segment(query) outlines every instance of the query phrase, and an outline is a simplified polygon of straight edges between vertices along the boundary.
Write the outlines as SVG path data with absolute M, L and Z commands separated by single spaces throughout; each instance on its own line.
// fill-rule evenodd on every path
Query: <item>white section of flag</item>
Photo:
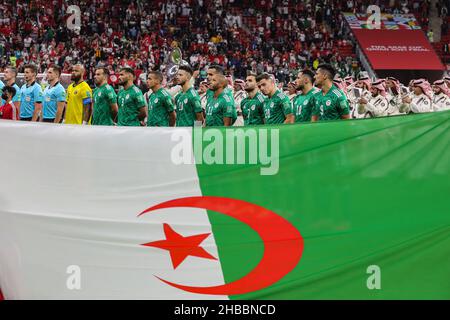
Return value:
M 4 168 L 0 183 L 0 286 L 6 299 L 227 299 L 227 296 L 210 296 L 187 293 L 160 282 L 154 275 L 176 283 L 195 286 L 210 286 L 223 284 L 224 280 L 219 260 L 211 260 L 190 256 L 174 271 L 168 251 L 139 245 L 150 241 L 164 240 L 163 223 L 169 223 L 175 231 L 185 236 L 212 232 L 206 210 L 185 208 L 160 210 L 137 218 L 138 214 L 147 208 L 167 200 L 190 196 L 200 196 L 201 192 L 195 165 L 175 165 L 170 161 L 171 150 L 175 143 L 171 141 L 172 128 L 133 128 L 68 126 L 0 121 L 0 137 L 9 137 L 0 141 L 0 168 Z M 81 290 L 69 290 L 65 284 L 69 276 L 66 272 L 69 265 L 81 266 Z M 200 246 L 219 259 L 212 233 Z M 174 129 L 185 130 L 191 135 L 191 129 Z

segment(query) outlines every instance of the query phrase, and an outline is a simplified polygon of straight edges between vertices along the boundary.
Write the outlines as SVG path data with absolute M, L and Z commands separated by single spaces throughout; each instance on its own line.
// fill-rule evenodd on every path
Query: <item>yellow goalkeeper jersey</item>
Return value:
M 92 90 L 88 84 L 84 81 L 78 84 L 71 83 L 67 89 L 67 104 L 65 116 L 65 124 L 82 124 L 83 120 L 83 104 L 91 104 L 92 100 Z

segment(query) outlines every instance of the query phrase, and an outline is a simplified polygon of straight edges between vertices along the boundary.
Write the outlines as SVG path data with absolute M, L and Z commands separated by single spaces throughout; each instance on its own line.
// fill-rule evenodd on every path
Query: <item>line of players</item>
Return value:
M 177 85 L 165 89 L 163 73 L 156 71 L 149 71 L 147 80 L 148 92 L 144 94 L 135 84 L 134 70 L 126 67 L 120 70 L 119 83 L 123 88 L 117 94 L 108 83 L 109 70 L 102 67 L 95 70 L 94 80 L 96 87 L 93 92 L 84 79 L 85 69 L 80 65 L 73 66 L 71 78 L 73 82 L 66 91 L 58 81 L 62 71 L 57 67 L 50 67 L 47 72 L 48 86 L 43 90 L 36 82 L 37 68 L 31 64 L 25 67 L 25 83 L 20 89 L 15 83 L 16 70 L 8 67 L 5 72 L 6 85 L 0 82 L 2 93 L 2 103 L 0 115 L 4 119 L 19 119 L 25 121 L 63 122 L 67 124 L 137 126 L 232 126 L 291 123 L 356 118 L 363 118 L 448 110 L 450 106 L 449 78 L 434 82 L 432 87 L 425 79 L 411 81 L 407 88 L 391 77 L 371 82 L 369 78 L 363 76 L 355 82 L 350 78 L 338 79 L 334 69 L 328 64 L 319 65 L 316 73 L 306 70 L 299 72 L 297 79 L 288 85 L 288 93 L 283 92 L 272 75 L 264 73 L 259 75 L 249 74 L 245 80 L 232 80 L 225 76 L 223 68 L 218 65 L 211 65 L 207 70 L 207 80 L 201 83 L 198 92 L 193 86 L 196 74 L 189 66 L 181 65 L 175 79 Z
M 193 72 L 189 67 L 181 66 L 176 79 L 177 87 L 171 89 L 167 96 L 174 96 L 174 105 L 168 109 L 166 103 L 163 107 L 152 99 L 151 98 L 160 88 L 155 86 L 151 72 L 147 83 L 152 93 L 149 100 L 149 118 L 152 112 L 162 114 L 173 109 L 175 113 L 176 120 L 168 125 L 186 126 L 203 123 L 206 127 L 215 126 L 233 126 L 271 124 L 288 124 L 298 122 L 341 119 L 348 119 L 350 115 L 349 104 L 345 94 L 334 85 L 332 80 L 335 75 L 335 71 L 330 65 L 324 64 L 319 67 L 316 74 L 309 70 L 305 70 L 300 73 L 295 83 L 300 92 L 293 101 L 277 85 L 274 77 L 266 73 L 258 75 L 249 73 L 245 81 L 237 79 L 233 82 L 230 78 L 225 76 L 223 68 L 217 65 L 211 65 L 207 70 L 207 80 L 201 83 L 198 93 L 192 88 L 193 80 Z M 320 85 L 321 89 L 314 87 L 314 83 Z M 158 123 L 158 125 L 165 125 L 167 121 Z M 191 115 L 187 121 L 186 112 Z

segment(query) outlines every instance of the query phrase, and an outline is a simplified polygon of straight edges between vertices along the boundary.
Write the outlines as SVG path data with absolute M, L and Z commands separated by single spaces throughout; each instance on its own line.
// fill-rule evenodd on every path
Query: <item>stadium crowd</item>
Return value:
M 368 2 L 360 0 L 311 0 L 307 1 L 293 0 L 213 0 L 129 1 L 105 0 L 89 1 L 39 0 L 29 1 L 21 0 L 13 1 L 3 0 L 0 5 L 0 70 L 11 64 L 21 72 L 27 63 L 36 63 L 39 72 L 43 72 L 51 65 L 58 65 L 66 74 L 72 64 L 79 63 L 86 67 L 88 81 L 92 80 L 96 67 L 109 66 L 111 75 L 110 84 L 116 87 L 118 79 L 113 71 L 128 65 L 136 71 L 137 77 L 146 70 L 154 69 L 162 64 L 173 46 L 179 46 L 189 59 L 192 68 L 201 69 L 212 62 L 225 66 L 227 73 L 239 78 L 244 78 L 248 69 L 256 73 L 266 72 L 275 74 L 276 78 L 286 83 L 297 76 L 289 70 L 300 70 L 304 68 L 315 68 L 322 63 L 331 63 L 343 78 L 348 75 L 355 77 L 362 70 L 356 58 L 339 56 L 337 47 L 354 42 L 340 12 L 365 12 Z M 425 26 L 429 1 L 405 0 L 401 1 L 380 0 L 376 2 L 384 12 L 400 13 L 413 11 Z M 81 29 L 71 30 L 66 26 L 68 5 L 78 5 L 81 11 Z M 200 80 L 205 79 L 207 74 L 201 73 Z

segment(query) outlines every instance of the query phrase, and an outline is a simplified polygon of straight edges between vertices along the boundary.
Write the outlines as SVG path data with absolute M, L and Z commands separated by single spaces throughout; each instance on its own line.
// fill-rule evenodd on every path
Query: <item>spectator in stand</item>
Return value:
M 140 73 L 156 68 L 165 62 L 173 44 L 178 45 L 194 70 L 203 68 L 209 64 L 216 63 L 226 66 L 226 73 L 242 79 L 246 77 L 247 70 L 258 73 L 266 72 L 277 75 L 284 84 L 295 79 L 295 75 L 284 72 L 288 69 L 312 68 L 313 63 L 332 63 L 331 58 L 338 55 L 338 47 L 353 41 L 341 12 L 366 12 L 368 2 L 340 0 L 317 0 L 306 3 L 290 0 L 255 1 L 220 1 L 219 6 L 212 0 L 166 1 L 89 1 L 73 0 L 70 4 L 78 5 L 83 13 L 81 30 L 75 32 L 66 28 L 66 12 L 69 4 L 63 0 L 35 1 L 18 0 L 13 2 L 4 0 L 0 28 L 0 67 L 13 64 L 21 73 L 25 64 L 34 62 L 42 72 L 52 65 L 61 66 L 63 73 L 70 72 L 70 65 L 81 64 L 85 66 L 89 84 L 93 86 L 93 77 L 97 67 L 106 66 L 116 70 L 127 66 L 133 68 L 138 79 Z M 428 6 L 427 1 L 407 0 L 398 1 L 380 0 L 376 2 L 384 13 L 414 13 L 424 27 L 426 25 Z M 356 76 L 359 71 L 348 67 L 344 59 L 334 66 L 342 77 L 349 75 Z M 118 90 L 116 74 L 116 83 L 109 83 Z
M 0 28 L 0 32 L 5 38 L 5 46 L 0 46 L 4 50 L 0 63 L 4 65 L 10 64 L 12 58 L 21 72 L 25 63 L 32 61 L 38 65 L 41 72 L 51 65 L 60 65 L 66 73 L 71 64 L 85 64 L 87 77 L 92 80 L 96 67 L 103 65 L 111 66 L 115 69 L 128 66 L 136 70 L 136 74 L 162 64 L 174 43 L 179 45 L 186 57 L 195 56 L 191 62 L 192 68 L 197 69 L 214 62 L 227 66 L 228 72 L 233 68 L 235 78 L 245 78 L 247 69 L 253 64 L 260 65 L 263 69 L 257 72 L 267 71 L 276 74 L 284 68 L 285 61 L 294 68 L 310 66 L 319 53 L 322 60 L 327 61 L 336 51 L 336 41 L 350 38 L 335 21 L 341 21 L 340 12 L 346 9 L 346 1 L 330 0 L 317 0 L 314 7 L 298 3 L 293 7 L 291 1 L 273 0 L 273 12 L 258 3 L 223 2 L 217 8 L 214 1 L 193 0 L 189 2 L 136 1 L 127 6 L 118 1 L 97 2 L 75 1 L 71 3 L 79 6 L 82 13 L 82 28 L 78 33 L 65 28 L 65 15 L 68 4 L 60 0 L 48 1 L 37 0 L 33 2 L 18 0 L 15 6 L 7 3 L 3 11 L 8 21 L 3 21 L 4 28 Z M 244 23 L 248 24 L 246 13 L 249 9 L 262 18 L 259 26 L 248 25 L 250 34 L 242 29 Z M 273 65 L 273 57 L 291 51 L 292 56 Z M 386 5 L 389 1 L 381 1 L 382 9 L 393 10 Z M 229 62 L 230 52 L 236 53 Z M 357 3 L 358 10 L 362 9 L 362 3 Z M 328 29 L 323 23 L 330 24 Z

